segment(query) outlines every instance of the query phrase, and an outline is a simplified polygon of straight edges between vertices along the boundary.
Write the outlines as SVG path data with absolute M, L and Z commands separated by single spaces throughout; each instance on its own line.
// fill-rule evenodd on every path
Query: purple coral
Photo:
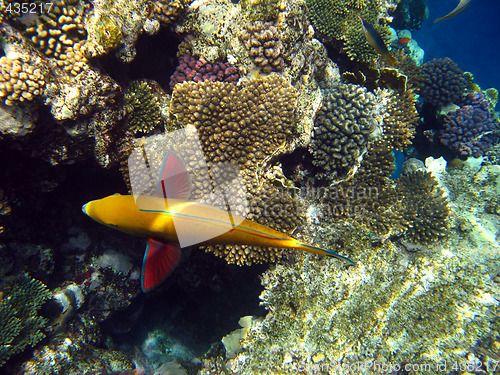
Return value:
M 236 83 L 240 77 L 236 68 L 227 63 L 222 62 L 218 62 L 211 64 L 202 58 L 198 59 L 189 54 L 185 54 L 179 59 L 179 64 L 171 77 L 169 86 L 172 90 L 176 84 L 186 81 L 202 82 L 203 81 L 222 81 Z
M 440 139 L 443 144 L 456 151 L 463 156 L 469 156 L 480 157 L 493 146 L 493 134 L 498 130 L 497 125 L 492 119 L 488 110 L 488 104 L 475 94 L 470 94 L 462 100 L 466 104 L 457 110 L 449 113 L 444 119 L 444 128 L 440 133 Z

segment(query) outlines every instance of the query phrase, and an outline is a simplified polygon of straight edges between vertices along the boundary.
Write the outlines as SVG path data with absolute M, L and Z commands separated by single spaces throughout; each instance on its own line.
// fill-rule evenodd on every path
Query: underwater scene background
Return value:
M 498 93 L 498 2 L 481 0 L 95 0 L 0 0 L 0 374 L 201 374 L 495 374 L 500 372 L 500 185 Z

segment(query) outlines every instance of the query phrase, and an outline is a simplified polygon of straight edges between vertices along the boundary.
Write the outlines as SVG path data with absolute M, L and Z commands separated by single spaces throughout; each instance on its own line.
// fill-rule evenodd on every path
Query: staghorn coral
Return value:
M 156 82 L 143 80 L 144 81 L 133 81 L 127 89 L 124 95 L 124 104 L 128 114 L 126 119 L 128 128 L 134 133 L 148 134 L 157 129 L 161 129 L 164 122 L 161 111 L 163 99 L 162 90 Z
M 324 97 L 323 104 L 315 122 L 313 141 L 311 145 L 313 156 L 313 164 L 322 170 L 317 174 L 318 178 L 336 179 L 348 175 L 359 163 L 366 150 L 366 144 L 377 128 L 377 123 L 374 118 L 375 112 L 375 95 L 369 92 L 364 88 L 356 85 L 346 84 L 339 84 L 324 90 Z
M 417 82 L 419 89 L 419 94 L 424 101 L 438 108 L 454 102 L 460 99 L 464 94 L 468 84 L 467 78 L 457 64 L 447 57 L 440 59 L 434 59 L 426 63 L 421 66 L 421 75 Z
M 10 278 L 4 281 L 0 293 L 0 366 L 4 364 L 12 355 L 20 353 L 28 346 L 33 346 L 46 336 L 42 331 L 46 325 L 47 320 L 37 314 L 42 305 L 52 294 L 43 283 L 26 275 L 18 275 Z
M 248 24 L 241 34 L 241 38 L 244 42 L 255 65 L 259 67 L 262 72 L 267 73 L 274 71 L 282 71 L 285 64 L 283 57 L 284 50 L 284 46 L 282 42 L 277 28 L 270 22 L 256 21 Z
M 419 243 L 426 244 L 436 241 L 442 238 L 447 234 L 448 224 L 448 219 L 450 212 L 447 200 L 444 196 L 442 189 L 439 188 L 436 180 L 429 172 L 418 171 L 401 176 L 397 184 L 397 189 L 399 193 L 403 195 L 404 211 L 405 220 L 409 223 L 409 228 L 405 231 L 405 235 L 410 241 Z
M 178 66 L 171 77 L 169 85 L 172 90 L 176 84 L 186 81 L 202 82 L 203 81 L 215 81 L 237 83 L 240 78 L 237 69 L 232 66 L 228 63 L 218 62 L 212 64 L 207 62 L 204 58 L 197 59 L 189 54 L 185 54 L 180 57 Z
M 366 21 L 373 25 L 386 41 L 390 33 L 387 25 L 384 21 L 389 20 L 388 11 L 395 6 L 392 2 L 382 2 L 378 0 L 342 0 L 338 1 L 330 0 L 307 0 L 307 5 L 311 20 L 316 30 L 327 37 L 343 43 L 343 50 L 346 52 L 350 59 L 366 63 L 371 62 L 378 58 L 378 54 L 368 43 L 363 33 L 361 25 L 358 16 L 362 16 Z

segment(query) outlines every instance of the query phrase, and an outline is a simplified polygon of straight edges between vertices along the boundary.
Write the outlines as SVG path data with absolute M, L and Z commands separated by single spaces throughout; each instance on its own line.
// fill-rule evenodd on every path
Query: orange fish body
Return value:
M 150 290 L 160 283 L 173 269 L 180 258 L 179 235 L 179 230 L 187 230 L 190 235 L 204 240 L 200 242 L 193 242 L 201 245 L 234 244 L 298 249 L 345 260 L 352 263 L 349 259 L 334 252 L 301 242 L 281 232 L 241 217 L 233 216 L 226 211 L 196 202 L 183 200 L 157 197 L 124 195 L 115 194 L 98 200 L 90 201 L 82 207 L 82 211 L 96 221 L 104 225 L 123 232 L 150 239 L 143 264 L 142 281 L 142 287 L 144 291 Z M 150 250 L 154 254 L 155 260 L 150 259 Z
M 411 40 L 411 38 L 406 37 L 402 37 L 398 39 L 398 44 L 403 45 L 404 45 L 408 44 Z

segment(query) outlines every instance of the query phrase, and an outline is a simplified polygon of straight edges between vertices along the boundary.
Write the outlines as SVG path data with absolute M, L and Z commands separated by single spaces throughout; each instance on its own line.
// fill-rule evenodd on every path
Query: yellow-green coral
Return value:
M 388 40 L 389 30 L 382 17 L 387 10 L 383 6 L 381 0 L 307 0 L 307 4 L 311 20 L 316 30 L 327 37 L 340 41 L 344 43 L 344 50 L 351 59 L 362 62 L 369 62 L 376 59 L 378 55 L 374 48 L 369 45 L 363 33 L 361 21 L 357 16 L 360 16 L 375 27 L 375 28 L 381 35 L 383 39 Z
M 264 21 L 269 21 L 274 20 L 277 18 L 280 8 L 280 0 L 242 0 L 240 3 L 243 9 L 247 14 L 248 18 L 253 21 L 257 20 Z
M 127 120 L 129 129 L 135 133 L 147 134 L 151 132 L 155 129 L 161 130 L 161 126 L 163 123 L 163 118 L 161 114 L 161 107 L 163 99 L 161 93 L 161 89 L 156 83 L 144 81 L 133 81 L 128 88 L 124 96 L 125 106 L 128 112 Z
M 33 346 L 46 336 L 42 331 L 48 321 L 37 313 L 42 305 L 51 295 L 50 290 L 41 282 L 26 275 L 20 275 L 5 281 L 0 290 L 0 366 L 4 364 L 12 355 L 22 352 L 26 346 Z

